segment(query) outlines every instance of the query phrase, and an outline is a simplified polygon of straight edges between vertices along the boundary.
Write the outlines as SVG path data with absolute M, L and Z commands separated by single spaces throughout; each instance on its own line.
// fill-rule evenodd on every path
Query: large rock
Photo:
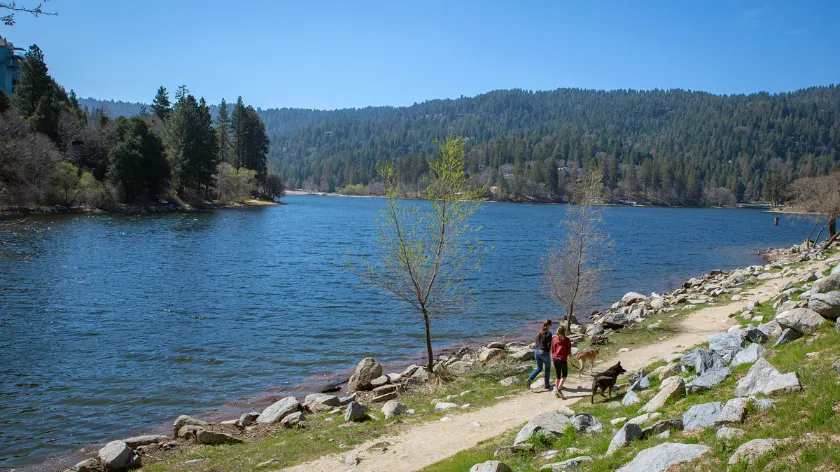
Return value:
M 576 456 L 578 457 L 571 458 L 561 462 L 547 464 L 542 466 L 540 469 L 541 472 L 564 472 L 567 470 L 577 468 L 585 463 L 592 462 L 593 458 L 589 456 Z
M 243 428 L 249 426 L 254 423 L 257 419 L 261 413 L 255 412 L 249 412 L 247 413 L 242 413 L 239 418 L 236 422 L 235 425 Z
M 664 472 L 674 465 L 693 461 L 705 454 L 711 449 L 707 446 L 698 444 L 665 443 L 640 451 L 633 460 L 620 468 L 617 472 Z
M 101 470 L 100 464 L 98 459 L 93 458 L 89 458 L 76 464 L 72 467 L 68 469 L 64 470 L 64 472 L 100 472 Z
M 385 416 L 385 419 L 389 419 L 393 417 L 399 416 L 406 413 L 407 409 L 404 404 L 396 400 L 390 400 L 383 405 L 382 410 Z
M 639 397 L 634 391 L 630 390 L 624 396 L 621 402 L 623 406 L 628 406 L 640 403 L 642 401 Z
M 766 333 L 762 330 L 757 327 L 750 325 L 743 329 L 740 333 L 744 340 L 748 342 L 755 343 L 759 343 L 763 344 L 769 340 L 770 335 Z
M 710 370 L 714 370 L 726 367 L 727 364 L 721 356 L 710 351 L 704 348 L 697 348 L 683 355 L 681 362 L 685 367 L 693 368 L 698 375 Z
M 739 438 L 745 434 L 743 430 L 735 428 L 725 426 L 718 429 L 716 433 L 716 438 L 727 441 Z
M 168 439 L 168 437 L 163 435 L 144 435 L 140 436 L 137 436 L 121 440 L 131 449 L 135 449 L 138 447 L 150 445 L 158 442 L 159 441 Z
M 622 297 L 621 302 L 624 305 L 631 305 L 637 302 L 645 300 L 647 298 L 645 295 L 635 292 L 628 292 Z
M 745 443 L 738 447 L 727 463 L 732 466 L 736 465 L 742 461 L 747 464 L 752 465 L 759 459 L 765 455 L 771 453 L 778 446 L 778 441 L 774 439 L 755 439 Z
M 350 378 L 348 384 L 348 392 L 363 391 L 371 390 L 373 387 L 372 380 L 382 376 L 382 366 L 372 358 L 368 357 L 359 362 L 354 373 Z
M 472 363 L 464 361 L 456 361 L 446 366 L 449 372 L 454 375 L 462 375 L 469 371 L 472 367 Z
M 803 334 L 813 334 L 825 320 L 825 319 L 816 312 L 808 308 L 798 308 L 783 312 L 777 315 L 774 319 L 784 328 L 789 328 Z
M 725 367 L 720 369 L 705 372 L 701 375 L 686 385 L 687 391 L 690 393 L 698 392 L 704 390 L 710 389 L 726 380 L 731 374 L 730 368 Z
M 183 428 L 181 427 L 189 425 L 192 426 L 199 426 L 203 427 L 208 425 L 208 423 L 194 418 L 190 416 L 186 415 L 180 415 L 176 420 L 173 425 L 174 433 L 177 437 L 178 432 Z
M 318 393 L 305 396 L 304 405 L 308 410 L 314 412 L 322 412 L 329 411 L 337 407 L 341 406 L 341 400 L 337 397 L 333 395 Z
M 671 362 L 663 367 L 659 372 L 659 377 L 661 381 L 663 381 L 668 378 L 677 375 L 682 372 L 683 366 L 681 363 Z
M 526 348 L 514 350 L 507 356 L 516 360 L 525 361 L 530 360 L 534 358 L 534 349 Z
M 812 286 L 810 290 L 811 294 L 822 293 L 826 293 L 834 291 L 840 291 L 840 273 L 828 276 L 815 281 Z
M 210 445 L 241 443 L 241 440 L 228 434 L 202 429 L 196 433 L 196 439 L 199 444 Z
M 496 361 L 504 359 L 507 353 L 504 349 L 494 348 L 482 348 L 479 352 L 478 357 L 480 362 L 489 362 Z
M 510 387 L 520 383 L 521 380 L 519 378 L 515 376 L 511 376 L 501 380 L 500 384 L 505 387 Z
M 642 430 L 640 426 L 632 423 L 626 423 L 614 436 L 609 445 L 606 455 L 610 455 L 619 449 L 627 446 L 631 442 L 642 438 Z
M 102 469 L 106 472 L 116 472 L 138 467 L 140 466 L 140 458 L 122 441 L 111 441 L 98 451 L 98 456 Z
M 619 329 L 631 325 L 640 319 L 632 313 L 611 312 L 607 314 L 602 318 L 599 321 L 602 327 L 610 329 Z
M 290 396 L 282 399 L 268 407 L 264 410 L 257 419 L 257 423 L 266 424 L 279 422 L 287 415 L 301 410 L 301 405 L 296 398 Z
M 731 366 L 735 366 L 752 363 L 756 362 L 759 358 L 763 357 L 765 350 L 761 345 L 752 343 L 743 350 L 737 353 L 734 357 L 731 363 Z
M 727 353 L 732 357 L 744 347 L 744 340 L 739 333 L 720 333 L 712 335 L 709 339 L 709 349 L 713 352 L 723 357 L 725 357 Z
M 685 430 L 702 429 L 714 425 L 718 418 L 724 405 L 719 402 L 711 402 L 692 406 L 688 411 L 684 413 L 682 419 Z
M 747 408 L 749 404 L 749 398 L 734 398 L 727 401 L 722 408 L 720 413 L 715 421 L 715 425 L 718 426 L 728 424 L 738 424 L 743 422 L 746 416 Z
M 536 450 L 536 446 L 531 443 L 523 443 L 516 445 L 497 448 L 494 453 L 494 457 L 498 458 L 511 457 L 519 457 L 527 455 L 533 455 Z
M 786 328 L 782 330 L 773 346 L 774 348 L 780 345 L 797 340 L 803 336 L 802 334 L 790 328 Z
M 759 324 L 757 328 L 763 332 L 769 337 L 775 337 L 781 334 L 782 330 L 781 326 L 774 319 L 766 323 Z
M 659 421 L 648 427 L 643 429 L 642 435 L 645 439 L 662 433 L 668 431 L 681 431 L 685 428 L 681 419 L 670 419 L 668 420 Z
M 578 413 L 570 418 L 571 423 L 578 432 L 589 433 L 599 433 L 604 430 L 602 422 L 589 413 Z
M 823 293 L 819 293 L 811 296 L 808 302 L 808 308 L 816 312 L 826 319 L 833 320 L 840 318 L 840 292 Z
M 470 472 L 512 472 L 512 469 L 506 464 L 502 462 L 494 460 L 492 460 L 477 464 L 476 464 L 470 468 Z
M 640 411 L 651 413 L 663 407 L 668 401 L 678 399 L 682 397 L 685 391 L 685 383 L 683 379 L 678 377 L 672 377 L 666 382 L 664 382 L 659 391 L 647 404 L 642 407 Z
M 538 415 L 524 426 L 517 435 L 514 441 L 514 445 L 521 443 L 528 440 L 532 436 L 539 431 L 546 431 L 558 435 L 562 435 L 572 424 L 568 417 L 558 413 L 550 412 L 546 412 Z
M 368 419 L 367 410 L 368 409 L 366 405 L 352 401 L 347 406 L 345 413 L 345 421 L 361 422 Z
M 734 392 L 736 397 L 744 397 L 758 394 L 771 395 L 779 393 L 798 391 L 802 388 L 795 371 L 783 375 L 764 358 L 759 358 L 750 369 L 745 377 L 738 381 Z

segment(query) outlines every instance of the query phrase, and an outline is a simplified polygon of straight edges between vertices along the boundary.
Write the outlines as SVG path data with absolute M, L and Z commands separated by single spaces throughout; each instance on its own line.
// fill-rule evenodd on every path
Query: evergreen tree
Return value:
M 245 107 L 241 95 L 234 106 L 231 116 L 231 124 L 230 157 L 232 165 L 237 168 L 242 167 L 245 159 L 246 125 Z
M 199 102 L 184 87 L 180 87 L 178 95 L 179 99 L 174 106 L 165 127 L 165 137 L 166 153 L 172 172 L 173 186 L 180 192 L 184 190 L 203 190 L 208 195 L 212 176 L 215 172 L 218 162 L 218 151 L 216 137 L 208 107 L 203 98 Z
M 234 165 L 231 161 L 230 145 L 231 123 L 226 101 L 222 99 L 219 109 L 216 121 L 216 131 L 219 150 L 219 158 L 220 162 L 225 162 Z
M 113 128 L 117 140 L 108 153 L 109 163 L 108 180 L 122 190 L 124 196 L 129 202 L 144 194 L 152 200 L 156 199 L 160 191 L 165 185 L 170 176 L 170 168 L 165 156 L 163 142 L 141 117 L 133 117 L 129 119 L 120 116 L 114 121 Z
M 160 119 L 164 121 L 167 119 L 171 109 L 171 105 L 166 88 L 164 86 L 160 86 L 155 97 L 154 98 L 151 105 L 152 113 Z
M 5 92 L 4 90 L 0 89 L 0 113 L 3 113 L 7 111 L 11 106 L 11 102 L 8 96 Z
M 35 114 L 41 99 L 52 95 L 53 81 L 49 75 L 43 52 L 37 45 L 32 45 L 21 62 L 18 82 L 14 89 L 12 104 L 22 118 L 27 119 Z

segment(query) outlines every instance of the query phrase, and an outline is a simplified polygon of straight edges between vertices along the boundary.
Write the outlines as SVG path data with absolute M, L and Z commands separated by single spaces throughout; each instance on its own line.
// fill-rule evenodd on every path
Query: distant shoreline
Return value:
M 0 219 L 23 218 L 37 216 L 70 215 L 76 214 L 81 215 L 116 215 L 139 214 L 186 213 L 192 213 L 207 212 L 215 210 L 251 208 L 286 205 L 286 203 L 279 201 L 251 200 L 240 202 L 228 203 L 212 202 L 202 209 L 175 203 L 161 203 L 145 205 L 131 205 L 119 204 L 116 209 L 110 210 L 80 208 L 82 207 L 70 208 L 59 205 L 48 207 L 14 208 L 10 209 L 6 208 L 0 209 Z

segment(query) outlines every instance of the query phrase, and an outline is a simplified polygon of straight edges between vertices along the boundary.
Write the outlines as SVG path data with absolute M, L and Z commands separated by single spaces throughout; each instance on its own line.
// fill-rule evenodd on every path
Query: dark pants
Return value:
M 568 367 L 567 360 L 562 360 L 553 358 L 554 369 L 555 369 L 557 379 L 566 378 L 568 375 Z
M 529 386 L 544 368 L 545 370 L 544 377 L 546 390 L 551 388 L 550 380 L 551 368 L 551 359 L 549 351 L 548 353 L 536 348 L 535 353 L 536 368 L 529 377 L 528 382 Z

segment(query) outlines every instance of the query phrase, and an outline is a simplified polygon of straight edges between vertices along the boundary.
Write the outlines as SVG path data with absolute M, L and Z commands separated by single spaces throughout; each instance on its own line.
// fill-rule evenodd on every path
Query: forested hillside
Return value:
M 582 167 L 599 166 L 604 176 L 606 201 L 646 201 L 670 205 L 725 204 L 737 201 L 781 201 L 787 183 L 800 176 L 824 175 L 840 164 L 840 89 L 834 85 L 775 95 L 763 93 L 729 96 L 679 90 L 663 91 L 602 91 L 570 89 L 540 92 L 517 90 L 496 91 L 470 98 L 434 100 L 407 107 L 375 107 L 329 111 L 293 109 L 258 109 L 271 140 L 270 162 L 291 188 L 358 193 L 377 192 L 376 163 L 394 159 L 409 192 L 422 185 L 428 157 L 435 151 L 434 141 L 451 133 L 465 137 L 468 143 L 468 169 L 477 184 L 487 183 L 496 199 L 555 201 L 564 199 Z M 130 104 L 116 104 L 107 106 L 122 109 Z

